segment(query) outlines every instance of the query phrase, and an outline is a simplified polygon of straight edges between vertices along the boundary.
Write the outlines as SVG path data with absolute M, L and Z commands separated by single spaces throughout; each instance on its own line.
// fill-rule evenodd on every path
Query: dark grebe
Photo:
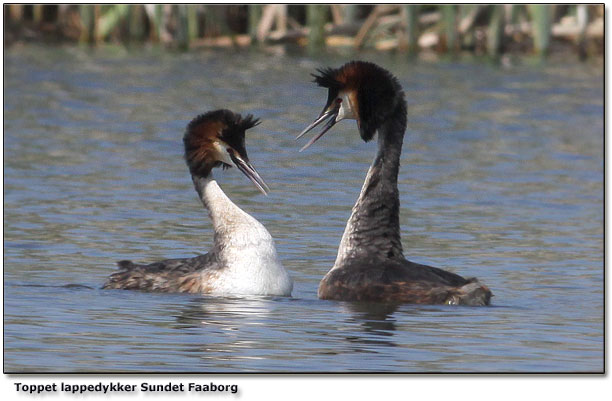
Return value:
M 399 197 L 397 183 L 400 156 L 406 124 L 406 104 L 402 89 L 396 78 L 386 70 L 372 63 L 359 61 L 352 61 L 337 69 L 328 68 L 319 70 L 320 75 L 314 75 L 316 84 L 329 89 L 327 103 L 318 118 L 300 134 L 299 138 L 326 120 L 323 130 L 309 141 L 300 151 L 305 150 L 320 138 L 341 119 L 355 119 L 362 139 L 367 142 L 378 132 L 378 149 L 344 232 L 334 266 L 321 281 L 318 292 L 320 299 L 353 300 L 440 304 L 488 305 L 492 292 L 475 278 L 467 279 L 441 269 L 411 262 L 405 259 L 400 238 L 399 221 Z
M 188 124 L 184 139 L 185 157 L 196 190 L 212 221 L 214 230 L 214 245 L 212 250 L 204 255 L 192 258 L 166 260 L 146 265 L 141 265 L 126 261 L 117 262 L 121 270 L 110 276 L 103 289 L 128 289 L 148 291 L 202 293 L 219 295 L 228 294 L 291 296 L 293 283 L 278 259 L 273 239 L 262 224 L 235 205 L 224 193 L 213 178 L 212 169 L 219 166 L 228 167 L 235 166 L 249 178 L 263 194 L 267 194 L 268 187 L 249 161 L 245 147 L 245 131 L 260 122 L 248 114 L 245 118 L 228 110 L 217 110 L 198 116 Z

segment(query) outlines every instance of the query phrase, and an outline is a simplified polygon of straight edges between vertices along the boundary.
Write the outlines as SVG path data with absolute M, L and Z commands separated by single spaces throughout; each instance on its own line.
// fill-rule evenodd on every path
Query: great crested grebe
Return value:
M 221 166 L 225 168 L 235 166 L 247 176 L 263 194 L 267 194 L 268 187 L 249 161 L 245 147 L 245 131 L 260 123 L 250 115 L 243 117 L 228 110 L 215 110 L 197 117 L 188 124 L 184 137 L 185 157 L 195 188 L 213 223 L 214 235 L 214 245 L 210 253 L 192 258 L 170 259 L 142 266 L 129 261 L 117 262 L 120 270 L 109 277 L 103 288 L 108 289 L 126 289 L 165 292 L 181 292 L 220 295 L 267 295 L 290 296 L 293 285 L 292 280 L 279 261 L 273 239 L 264 226 L 232 202 L 219 187 L 212 174 L 213 168 Z
M 329 68 L 318 70 L 319 75 L 313 75 L 317 84 L 328 89 L 328 98 L 325 106 L 319 117 L 300 134 L 296 139 L 326 121 L 322 131 L 311 139 L 300 151 L 305 150 L 320 138 L 341 119 L 356 119 L 361 139 L 367 142 L 378 132 L 378 150 L 368 172 L 360 194 L 345 229 L 334 265 L 321 281 L 318 292 L 321 299 L 442 304 L 488 305 L 492 295 L 490 290 L 473 278 L 467 279 L 441 269 L 411 262 L 405 259 L 400 238 L 399 215 L 399 197 L 397 183 L 401 151 L 407 119 L 407 108 L 402 89 L 398 81 L 390 72 L 370 62 L 352 61 L 337 69 Z

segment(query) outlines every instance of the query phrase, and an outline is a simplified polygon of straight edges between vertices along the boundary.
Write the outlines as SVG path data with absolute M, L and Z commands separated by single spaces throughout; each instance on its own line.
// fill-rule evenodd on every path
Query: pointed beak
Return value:
M 268 195 L 269 189 L 267 185 L 249 161 L 244 159 L 234 151 L 230 152 L 230 156 L 236 167 L 250 179 L 255 185 L 264 195 Z
M 326 121 L 326 123 L 322 131 L 311 139 L 308 143 L 301 148 L 299 152 L 301 152 L 307 149 L 319 139 L 335 125 L 337 121 L 336 121 L 339 111 L 339 105 L 333 105 L 322 112 L 317 119 L 302 131 L 296 138 L 296 140 L 300 138 L 307 133 L 322 123 Z

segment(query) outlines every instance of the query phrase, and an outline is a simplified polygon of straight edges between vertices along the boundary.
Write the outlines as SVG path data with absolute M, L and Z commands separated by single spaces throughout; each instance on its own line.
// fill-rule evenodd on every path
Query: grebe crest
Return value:
M 185 150 L 185 159 L 192 176 L 207 177 L 214 167 L 223 166 L 223 168 L 237 167 L 253 182 L 262 193 L 267 194 L 269 189 L 263 180 L 252 166 L 249 161 L 245 146 L 245 131 L 250 128 L 259 125 L 260 121 L 249 114 L 244 118 L 239 114 L 227 110 L 221 109 L 197 116 L 188 125 L 183 139 Z
M 393 112 L 399 109 L 403 111 L 403 119 L 405 124 L 406 105 L 402 89 L 396 78 L 386 70 L 373 63 L 360 61 L 352 61 L 339 68 L 326 68 L 318 69 L 318 74 L 312 74 L 315 83 L 324 88 L 328 88 L 328 96 L 325 106 L 317 119 L 299 134 L 299 138 L 327 119 L 327 123 L 322 131 L 308 142 L 300 151 L 307 149 L 325 134 L 338 122 L 344 119 L 356 119 L 361 138 L 366 142 L 370 141 L 381 126 L 391 118 Z
M 338 68 L 322 68 L 314 76 L 314 82 L 328 90 L 327 102 L 318 117 L 297 136 L 296 140 L 323 123 L 323 130 L 313 137 L 300 151 L 305 150 L 317 141 L 337 123 L 344 119 L 356 119 L 361 139 L 368 142 L 378 133 L 378 146 L 376 155 L 369 169 L 359 197 L 348 221 L 340 245 L 335 264 L 322 280 L 319 287 L 319 297 L 325 299 L 438 304 L 488 305 L 492 294 L 488 288 L 474 279 L 468 279 L 441 269 L 411 262 L 405 259 L 400 236 L 399 219 L 399 195 L 397 184 L 400 157 L 406 125 L 407 108 L 402 88 L 397 79 L 388 71 L 371 62 L 352 61 Z
M 244 116 L 227 110 L 216 110 L 197 116 L 188 125 L 184 137 L 185 157 L 195 188 L 213 223 L 214 235 L 214 245 L 209 253 L 194 258 L 170 259 L 142 266 L 125 260 L 118 262 L 120 271 L 111 275 L 103 288 L 132 289 L 149 291 L 203 293 L 217 295 L 269 295 L 290 296 L 293 284 L 291 279 L 279 261 L 273 239 L 264 226 L 233 203 L 221 189 L 213 177 L 212 170 L 217 167 L 236 167 L 249 178 L 262 193 L 266 194 L 270 190 L 248 159 L 245 143 L 245 131 L 260 122 L 251 115 Z

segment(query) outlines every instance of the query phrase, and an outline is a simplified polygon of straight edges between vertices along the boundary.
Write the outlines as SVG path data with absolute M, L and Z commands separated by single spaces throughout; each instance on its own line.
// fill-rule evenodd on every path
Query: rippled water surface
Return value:
M 490 308 L 368 304 L 317 300 L 318 282 L 333 264 L 342 232 L 376 147 L 359 141 L 355 122 L 343 122 L 304 154 L 292 138 L 321 111 L 327 93 L 311 83 L 309 75 L 316 67 L 341 64 L 347 60 L 333 55 L 322 59 L 254 53 L 202 52 L 187 54 L 58 48 L 25 47 L 4 50 L 4 369 L 10 372 L 44 371 L 283 372 L 395 371 L 400 372 L 564 372 L 602 371 L 603 365 L 603 76 L 600 66 L 576 63 L 501 67 L 475 62 L 414 62 L 378 55 L 374 60 L 396 73 L 407 95 L 410 113 L 399 180 L 404 253 L 414 261 L 438 266 L 485 282 L 496 294 Z M 236 203 L 260 220 L 275 237 L 280 258 L 295 280 L 293 298 L 220 298 L 175 294 L 158 294 L 98 289 L 121 258 L 148 263 L 162 258 L 194 256 L 206 252 L 212 241 L 211 225 L 197 198 L 182 157 L 182 133 L 187 122 L 198 113 L 220 107 L 256 114 L 263 122 L 247 134 L 249 157 L 273 190 L 265 198 L 235 169 L 216 174 L 223 188 Z

